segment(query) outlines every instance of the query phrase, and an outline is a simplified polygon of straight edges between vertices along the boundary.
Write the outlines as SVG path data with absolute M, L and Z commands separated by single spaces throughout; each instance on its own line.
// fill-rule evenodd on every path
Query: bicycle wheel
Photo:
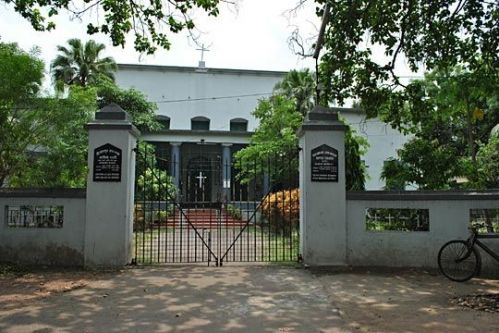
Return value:
M 467 242 L 460 240 L 452 240 L 443 245 L 438 254 L 438 262 L 439 268 L 443 275 L 444 275 L 451 280 L 459 282 L 463 282 L 468 280 L 479 273 L 481 262 L 480 253 L 476 250 L 474 246 L 469 249 Z

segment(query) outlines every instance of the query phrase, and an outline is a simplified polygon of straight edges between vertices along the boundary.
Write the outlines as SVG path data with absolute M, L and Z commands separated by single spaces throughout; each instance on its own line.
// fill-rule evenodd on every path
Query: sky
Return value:
M 202 11 L 194 14 L 195 22 L 201 33 L 198 42 L 206 45 L 209 51 L 204 54 L 206 67 L 285 71 L 304 68 L 315 68 L 315 61 L 310 58 L 304 59 L 294 54 L 288 44 L 288 39 L 295 28 L 299 27 L 301 34 L 310 44 L 314 42 L 321 22 L 315 14 L 315 2 L 309 0 L 295 13 L 290 15 L 289 10 L 295 7 L 299 0 L 237 0 L 237 8 L 221 4 L 219 17 L 207 17 Z M 41 49 L 41 57 L 45 60 L 47 73 L 50 61 L 57 55 L 56 45 L 64 45 L 69 38 L 79 38 L 83 40 L 93 39 L 106 45 L 105 56 L 113 56 L 117 63 L 181 66 L 196 66 L 201 57 L 199 47 L 185 33 L 170 34 L 172 45 L 171 50 L 161 50 L 152 55 L 138 54 L 133 47 L 133 39 L 129 38 L 125 48 L 113 47 L 108 36 L 98 35 L 87 36 L 86 31 L 86 21 L 71 20 L 68 14 L 61 12 L 56 21 L 57 28 L 50 32 L 35 32 L 27 21 L 14 11 L 11 5 L 0 2 L 0 37 L 3 42 L 17 42 L 23 49 L 28 50 L 36 45 Z M 400 56 L 397 67 L 398 75 L 413 75 Z M 381 51 L 375 49 L 374 58 L 382 60 L 384 57 Z M 46 80 L 45 87 L 49 87 L 50 81 Z
M 288 46 L 287 40 L 294 28 L 293 25 L 299 25 L 308 37 L 320 26 L 320 19 L 315 16 L 315 9 L 312 1 L 299 11 L 297 16 L 290 17 L 285 12 L 294 7 L 298 0 L 240 0 L 236 8 L 222 5 L 220 16 L 208 18 L 200 13 L 194 14 L 195 21 L 200 31 L 199 44 L 204 43 L 210 51 L 205 53 L 204 58 L 208 67 L 270 70 L 289 70 L 295 68 L 312 67 L 314 63 L 311 59 L 304 60 L 294 55 Z M 2 3 L 0 7 L 0 35 L 3 42 L 17 42 L 22 48 L 27 50 L 36 45 L 41 48 L 41 55 L 47 64 L 57 55 L 56 46 L 64 44 L 70 38 L 79 38 L 83 40 L 94 39 L 106 45 L 106 55 L 112 56 L 119 63 L 133 63 L 179 66 L 197 66 L 202 52 L 195 50 L 199 48 L 185 33 L 171 34 L 172 48 L 168 51 L 161 50 L 154 55 L 141 55 L 133 49 L 133 41 L 130 37 L 125 48 L 113 47 L 109 38 L 103 35 L 94 35 L 89 37 L 86 33 L 86 23 L 71 19 L 63 12 L 56 21 L 57 27 L 53 32 L 35 32 L 29 23 L 10 7 Z

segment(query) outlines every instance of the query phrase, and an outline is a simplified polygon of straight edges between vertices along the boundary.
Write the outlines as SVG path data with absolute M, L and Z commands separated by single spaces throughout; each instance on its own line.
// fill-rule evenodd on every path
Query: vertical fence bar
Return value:
M 255 159 L 254 162 L 254 168 L 255 178 L 253 205 L 253 216 L 255 219 L 253 222 L 254 226 L 253 228 L 253 232 L 254 238 L 253 243 L 254 251 L 253 249 L 254 254 L 254 258 L 253 261 L 257 261 L 257 245 L 256 236 L 257 238 L 256 231 L 256 213 L 255 215 L 256 210 L 257 190 L 257 183 L 256 179 L 257 169 L 257 159 Z M 249 230 L 250 226 L 248 226 Z M 248 223 L 250 222 L 249 220 Z
M 144 145 L 143 160 L 144 164 L 143 167 L 144 168 L 143 173 L 142 195 L 143 198 L 142 203 L 143 218 L 142 227 L 142 239 L 143 237 L 142 244 L 142 261 L 144 264 L 145 260 L 145 249 L 146 237 L 145 239 L 146 231 L 147 216 L 146 205 L 146 193 L 147 175 L 145 171 L 147 170 L 147 147 L 148 146 Z

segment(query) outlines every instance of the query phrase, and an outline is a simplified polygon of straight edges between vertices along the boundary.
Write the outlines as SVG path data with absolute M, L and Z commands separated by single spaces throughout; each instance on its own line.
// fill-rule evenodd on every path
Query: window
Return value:
M 415 209 L 405 208 L 401 209 L 397 208 L 366 208 L 366 230 L 369 231 L 381 232 L 386 231 L 429 231 L 429 209 Z
M 157 115 L 156 118 L 156 120 L 160 123 L 162 127 L 161 130 L 166 130 L 170 129 L 170 119 L 168 116 L 162 115 Z
M 210 121 L 208 118 L 204 117 L 196 117 L 191 119 L 191 129 L 194 130 L 209 130 L 210 126 Z
M 240 118 L 236 118 L 231 120 L 230 121 L 230 131 L 235 131 L 246 132 L 247 130 L 248 121 L 246 119 Z
M 8 227 L 33 228 L 62 228 L 63 224 L 64 209 L 63 206 L 41 206 L 22 205 L 18 206 L 6 206 L 7 223 Z
M 470 225 L 478 228 L 477 232 L 481 234 L 494 233 L 499 233 L 499 209 L 495 208 L 490 208 L 486 209 L 470 209 Z

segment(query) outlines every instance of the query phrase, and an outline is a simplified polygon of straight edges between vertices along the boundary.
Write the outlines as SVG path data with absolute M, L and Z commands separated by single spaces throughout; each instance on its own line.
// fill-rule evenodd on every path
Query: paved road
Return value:
M 39 333 L 68 332 L 194 332 L 391 332 L 430 333 L 451 332 L 498 332 L 499 312 L 483 312 L 460 306 L 454 301 L 466 295 L 487 294 L 499 294 L 499 279 L 474 279 L 466 283 L 454 283 L 437 274 L 420 270 L 370 270 L 314 271 L 271 265 L 267 266 L 231 264 L 223 267 L 189 266 L 156 266 L 94 275 L 88 272 L 35 272 L 19 277 L 8 275 L 0 276 L 0 333 L 34 332 Z M 83 288 L 62 292 L 79 285 Z M 44 291 L 61 289 L 50 293 Z
M 38 300 L 24 306 L 0 311 L 0 332 L 10 333 L 29 332 L 187 332 L 342 332 L 343 323 L 335 306 L 327 296 L 319 280 L 307 271 L 299 269 L 273 266 L 214 267 L 186 266 L 163 266 L 156 268 L 135 269 L 92 282 L 84 288 Z

